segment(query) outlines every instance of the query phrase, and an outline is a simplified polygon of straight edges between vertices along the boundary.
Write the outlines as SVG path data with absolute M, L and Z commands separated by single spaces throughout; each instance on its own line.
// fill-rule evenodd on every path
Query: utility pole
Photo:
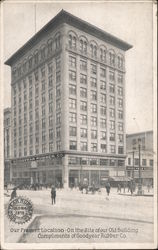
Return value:
M 140 145 L 141 139 L 138 139 L 138 144 L 139 158 L 139 178 L 138 189 L 138 193 L 136 194 L 141 195 L 142 195 L 142 187 L 141 172 L 141 143 Z

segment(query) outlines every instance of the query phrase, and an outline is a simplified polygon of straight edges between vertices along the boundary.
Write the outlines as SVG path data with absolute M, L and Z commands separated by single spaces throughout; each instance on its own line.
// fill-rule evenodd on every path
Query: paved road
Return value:
M 24 234 L 23 231 L 18 233 L 12 233 L 10 238 L 9 231 L 11 227 L 15 228 L 20 227 L 12 224 L 6 220 L 6 236 L 9 242 L 14 241 L 16 235 L 16 241 L 25 242 L 94 242 L 132 242 L 133 240 L 136 242 L 151 242 L 153 239 L 153 197 L 142 197 L 119 195 L 117 194 L 116 190 L 112 190 L 108 201 L 104 189 L 101 194 L 82 194 L 78 191 L 57 191 L 57 201 L 56 205 L 51 205 L 50 190 L 34 191 L 18 191 L 18 195 L 23 195 L 29 197 L 32 201 L 34 205 L 34 213 L 35 219 L 31 221 L 31 224 L 24 225 L 20 228 L 26 229 L 28 226 L 30 231 L 38 227 L 42 231 Z M 84 228 L 94 229 L 94 232 L 83 232 Z M 64 232 L 54 232 L 52 228 L 59 229 L 64 229 Z M 105 231 L 101 233 L 98 228 Z M 69 227 L 70 232 L 67 231 Z

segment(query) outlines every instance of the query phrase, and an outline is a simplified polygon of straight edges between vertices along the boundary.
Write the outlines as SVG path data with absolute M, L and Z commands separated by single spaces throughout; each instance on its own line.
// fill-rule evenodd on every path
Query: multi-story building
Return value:
M 141 178 L 143 184 L 153 184 L 153 135 L 153 131 L 146 131 L 144 132 L 136 133 L 132 134 L 128 134 L 126 137 L 127 154 L 126 167 L 127 176 L 130 177 L 134 178 L 137 183 L 139 180 L 139 155 L 140 155 Z M 140 145 L 140 150 L 139 149 L 139 143 Z M 139 154 L 139 150 L 140 152 L 140 154 Z
M 105 178 L 109 176 L 124 175 L 126 154 L 125 150 L 126 146 L 125 127 L 125 52 L 133 46 L 76 17 L 62 10 L 46 25 L 37 33 L 20 49 L 5 62 L 11 67 L 12 76 L 11 85 L 12 127 L 12 156 L 13 182 L 23 181 L 45 183 L 51 183 L 57 181 L 64 184 L 64 186 L 68 186 L 69 182 L 77 184 L 84 178 L 88 179 L 89 183 L 93 182 L 100 183 L 101 178 Z
M 10 182 L 11 176 L 11 167 L 10 163 L 11 153 L 11 108 L 8 108 L 4 109 L 4 183 L 7 184 Z

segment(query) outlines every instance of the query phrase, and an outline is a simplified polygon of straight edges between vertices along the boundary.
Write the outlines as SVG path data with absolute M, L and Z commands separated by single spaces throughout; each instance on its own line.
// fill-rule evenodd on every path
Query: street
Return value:
M 5 235 L 7 242 L 39 242 L 43 243 L 56 242 L 118 242 L 153 242 L 153 196 L 132 196 L 128 193 L 118 194 L 116 189 L 112 188 L 108 199 L 104 188 L 101 193 L 91 194 L 83 194 L 77 190 L 57 190 L 57 195 L 56 204 L 52 206 L 51 202 L 50 189 L 34 191 L 30 190 L 18 190 L 16 195 L 21 195 L 27 197 L 32 201 L 34 209 L 34 214 L 31 221 L 22 225 L 15 224 L 5 217 Z M 6 210 L 9 197 L 5 196 Z M 39 229 L 37 232 L 33 231 L 35 229 Z M 29 229 L 26 233 L 25 229 Z

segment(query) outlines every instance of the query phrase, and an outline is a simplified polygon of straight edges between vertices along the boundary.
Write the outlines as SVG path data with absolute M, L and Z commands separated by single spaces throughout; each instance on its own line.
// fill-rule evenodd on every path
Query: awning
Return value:
M 114 176 L 116 177 L 111 177 L 111 180 L 114 181 L 121 181 L 119 182 L 127 181 L 131 181 L 132 179 L 132 178 L 124 176 Z

